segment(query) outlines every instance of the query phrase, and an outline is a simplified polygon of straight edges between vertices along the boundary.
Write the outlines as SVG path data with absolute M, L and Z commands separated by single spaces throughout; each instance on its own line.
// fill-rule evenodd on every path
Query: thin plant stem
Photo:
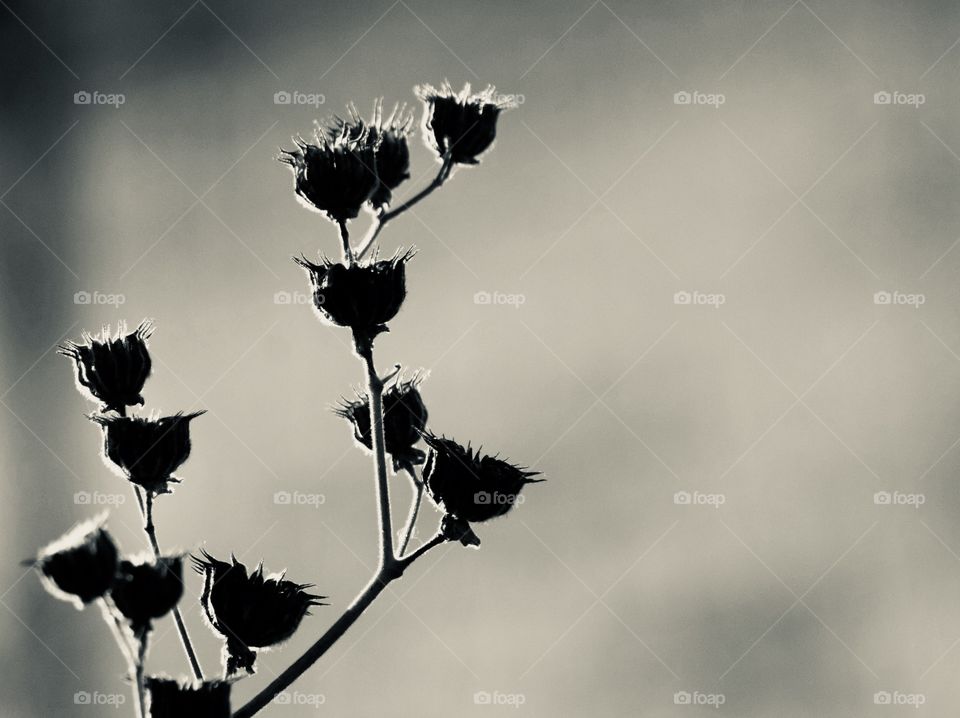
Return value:
M 416 522 L 421 504 L 424 491 L 424 484 L 417 476 L 415 471 L 411 465 L 407 464 L 402 468 L 409 474 L 414 490 L 414 496 L 405 526 L 401 533 L 401 542 L 397 553 L 398 557 L 403 557 L 413 534 Z
M 423 189 L 407 201 L 392 210 L 379 213 L 372 226 L 356 251 L 355 255 L 357 260 L 362 259 L 374 243 L 383 227 L 390 221 L 420 202 L 441 186 L 450 176 L 453 166 L 452 160 L 446 156 L 436 177 Z
M 372 444 L 375 468 L 376 492 L 378 505 L 379 551 L 378 567 L 380 571 L 388 568 L 395 559 L 393 540 L 390 497 L 387 475 L 383 419 L 383 408 L 382 395 L 384 383 L 376 373 L 373 357 L 372 340 L 356 341 L 357 352 L 364 361 L 367 377 L 367 390 L 371 423 Z
M 148 642 L 149 632 L 145 630 L 137 637 L 138 643 L 135 671 L 138 715 L 142 718 L 146 717 L 145 702 L 144 667 Z
M 378 571 L 345 611 L 329 629 L 295 661 L 272 681 L 269 685 L 233 714 L 232 718 L 250 718 L 268 705 L 281 692 L 287 688 L 304 673 L 335 644 L 391 582 L 399 578 L 414 561 L 432 548 L 448 540 L 445 536 L 438 534 L 409 556 L 399 560 L 394 559 L 390 561 L 389 567 Z
M 132 676 L 135 672 L 135 666 L 136 658 L 132 647 L 127 639 L 123 622 L 116 609 L 110 602 L 108 598 L 104 597 L 100 599 L 101 608 L 104 619 L 110 629 L 127 665 L 128 670 Z
M 338 222 L 340 231 L 340 235 L 342 246 L 342 256 L 346 266 L 351 266 L 354 261 L 354 256 L 350 246 L 349 233 L 345 219 Z
M 154 554 L 157 559 L 161 558 L 161 551 L 156 534 L 153 518 L 153 493 L 147 490 L 145 500 L 139 486 L 134 485 L 138 502 L 141 506 L 144 529 Z M 182 646 L 190 664 L 194 676 L 197 680 L 204 681 L 204 676 L 180 610 L 176 605 L 172 612 Z

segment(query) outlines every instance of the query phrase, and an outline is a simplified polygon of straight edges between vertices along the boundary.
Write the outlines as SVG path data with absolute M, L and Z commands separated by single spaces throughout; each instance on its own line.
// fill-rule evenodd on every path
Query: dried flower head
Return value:
M 228 681 L 216 680 L 201 682 L 187 679 L 179 680 L 164 677 L 150 676 L 145 681 L 148 698 L 148 718 L 227 718 L 231 715 L 230 700 L 231 685 Z
M 413 114 L 407 111 L 406 103 L 402 105 L 396 104 L 387 119 L 383 119 L 382 98 L 378 98 L 374 103 L 373 114 L 368 124 L 364 122 L 353 104 L 348 107 L 350 119 L 346 120 L 336 117 L 329 122 L 326 131 L 328 139 L 332 141 L 346 130 L 349 137 L 359 138 L 365 130 L 369 132 L 370 137 L 376 148 L 375 161 L 379 185 L 369 201 L 372 206 L 376 208 L 389 204 L 392 198 L 392 191 L 410 176 L 410 156 L 407 138 L 414 123 Z
M 375 334 L 386 329 L 385 324 L 397 314 L 406 296 L 405 265 L 414 255 L 415 251 L 411 249 L 406 251 L 397 251 L 390 259 L 380 260 L 375 256 L 366 262 L 347 265 L 332 262 L 321 256 L 321 264 L 315 264 L 303 258 L 294 258 L 295 262 L 305 269 L 310 278 L 313 294 L 314 306 L 321 318 L 340 326 L 351 327 L 356 333 Z
M 298 584 L 285 579 L 283 574 L 265 577 L 262 563 L 249 575 L 245 565 L 231 555 L 231 563 L 219 561 L 204 550 L 201 558 L 193 557 L 194 568 L 205 580 L 201 602 L 211 627 L 226 640 L 225 651 L 227 675 L 232 675 L 242 670 L 252 673 L 257 650 L 275 646 L 292 636 L 312 606 L 321 605 L 320 600 L 326 597 L 306 593 L 313 584 Z
M 190 421 L 204 413 L 200 411 L 189 414 L 178 413 L 172 416 L 147 418 L 95 415 L 88 417 L 103 427 L 104 437 L 104 460 L 112 463 L 127 479 L 149 491 L 159 494 L 169 492 L 169 483 L 180 482 L 171 474 L 189 458 L 191 447 L 189 428 Z
M 78 609 L 103 596 L 111 589 L 118 566 L 118 551 L 112 539 L 103 525 L 106 518 L 105 514 L 93 519 L 80 523 L 64 535 L 41 550 L 37 559 L 26 563 L 34 565 L 40 572 L 44 585 L 50 593 L 59 598 L 73 603 Z
M 151 361 L 146 342 L 154 329 L 149 320 L 144 320 L 134 332 L 128 334 L 124 323 L 119 323 L 116 332 L 111 334 L 109 327 L 104 327 L 99 335 L 95 336 L 85 332 L 82 336 L 82 343 L 68 341 L 58 347 L 59 353 L 75 361 L 76 368 L 76 380 L 79 389 L 95 401 L 102 402 L 104 411 L 124 411 L 125 406 L 142 405 L 144 401 L 141 392 L 151 370 Z
M 519 494 L 524 485 L 543 480 L 530 478 L 540 472 L 531 472 L 502 460 L 496 456 L 482 455 L 480 450 L 473 450 L 469 445 L 465 448 L 453 440 L 425 433 L 423 437 L 429 449 L 423 473 L 423 480 L 430 497 L 449 514 L 468 522 L 481 522 L 500 516 L 508 512 L 518 501 Z
M 290 166 L 294 174 L 294 186 L 296 194 L 304 206 L 324 213 L 332 220 L 341 224 L 356 217 L 365 202 L 369 200 L 379 186 L 376 168 L 376 140 L 365 126 L 358 134 L 345 125 L 337 136 L 329 138 L 319 130 L 315 132 L 316 144 L 309 144 L 299 137 L 295 138 L 296 150 L 281 150 L 280 161 Z
M 151 621 L 162 617 L 174 608 L 183 595 L 182 556 L 178 555 L 155 558 L 151 556 L 137 559 L 121 561 L 111 593 L 111 597 L 115 606 L 128 621 L 135 635 L 150 628 Z
M 415 91 L 424 104 L 423 136 L 427 146 L 434 150 L 441 159 L 448 156 L 452 162 L 462 164 L 478 164 L 480 155 L 490 147 L 495 139 L 497 118 L 502 111 L 514 107 L 515 103 L 497 95 L 493 86 L 472 94 L 469 82 L 459 94 L 445 81 L 439 90 L 430 84 L 416 86 Z
M 416 374 L 407 380 L 398 376 L 384 391 L 382 395 L 385 449 L 392 457 L 394 469 L 398 470 L 405 465 L 415 465 L 423 463 L 426 454 L 414 446 L 420 439 L 428 418 L 428 412 L 419 390 L 422 376 Z M 344 400 L 333 410 L 337 415 L 343 417 L 353 425 L 355 439 L 365 447 L 372 450 L 372 445 L 369 398 L 366 394 L 358 392 L 355 401 Z

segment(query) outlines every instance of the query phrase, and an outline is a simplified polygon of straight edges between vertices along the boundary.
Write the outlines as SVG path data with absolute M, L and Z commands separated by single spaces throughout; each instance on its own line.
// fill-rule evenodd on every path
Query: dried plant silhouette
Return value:
M 59 352 L 73 360 L 78 388 L 100 407 L 88 418 L 101 429 L 104 462 L 133 486 L 150 551 L 138 556 L 123 556 L 106 527 L 106 514 L 88 519 L 46 547 L 32 561 L 50 593 L 81 608 L 97 604 L 127 664 L 139 718 L 202 716 L 206 718 L 248 718 L 261 711 L 330 649 L 386 587 L 431 549 L 449 541 L 476 548 L 481 543 L 472 526 L 507 514 L 536 473 L 427 430 L 428 408 L 421 394 L 422 375 L 404 376 L 399 363 L 383 375 L 374 362 L 374 342 L 402 308 L 406 293 L 406 270 L 416 250 L 399 248 L 384 260 L 375 247 L 383 227 L 448 182 L 456 168 L 475 165 L 494 142 L 499 115 L 512 105 L 491 88 L 472 94 L 469 85 L 457 93 L 446 83 L 438 89 L 426 84 L 414 89 L 423 106 L 422 137 L 441 165 L 435 179 L 404 203 L 392 208 L 393 193 L 410 175 L 409 139 L 415 116 L 399 104 L 385 119 L 379 99 L 368 122 L 350 104 L 348 119 L 336 117 L 317 125 L 312 144 L 297 136 L 294 147 L 277 158 L 292 169 L 297 200 L 338 226 L 340 261 L 318 254 L 318 261 L 295 257 L 309 278 L 315 311 L 321 320 L 349 330 L 363 369 L 365 389 L 333 409 L 350 424 L 357 445 L 372 454 L 377 503 L 378 565 L 367 585 L 310 647 L 240 709 L 231 709 L 230 686 L 255 672 L 258 651 L 281 645 L 298 630 L 311 608 L 326 605 L 312 585 L 265 573 L 262 563 L 251 570 L 231 555 L 224 561 L 205 551 L 193 556 L 163 553 L 154 522 L 154 503 L 182 480 L 173 475 L 190 458 L 190 424 L 203 413 L 131 416 L 127 408 L 144 405 L 143 389 L 153 367 L 147 345 L 154 328 L 148 320 L 129 333 L 124 325 L 62 345 Z M 223 643 L 223 670 L 216 678 L 202 670 L 178 605 L 184 592 L 183 566 L 186 559 L 203 579 L 201 603 L 208 627 Z M 192 676 L 178 679 L 144 675 L 153 623 L 172 613 Z M 414 550 L 408 550 L 424 494 L 444 513 L 434 535 Z M 409 478 L 413 495 L 404 525 L 394 532 L 389 475 Z M 374 220 L 360 244 L 352 244 L 348 225 L 366 209 Z

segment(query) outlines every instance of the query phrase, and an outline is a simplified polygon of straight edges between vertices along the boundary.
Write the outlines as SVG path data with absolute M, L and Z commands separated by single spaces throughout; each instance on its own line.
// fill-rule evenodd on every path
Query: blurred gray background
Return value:
M 821 716 L 951 714 L 960 706 L 960 495 L 960 317 L 958 313 L 960 148 L 960 6 L 946 2 L 784 0 L 780 2 L 327 2 L 0 2 L 3 108 L 0 177 L 0 421 L 5 559 L 0 564 L 0 712 L 4 717 L 132 715 L 132 706 L 77 706 L 74 694 L 127 695 L 120 658 L 94 609 L 81 613 L 49 597 L 16 562 L 96 510 L 111 508 L 110 526 L 127 553 L 146 549 L 129 488 L 102 465 L 97 432 L 56 343 L 107 323 L 155 319 L 147 409 L 210 411 L 193 424 L 194 449 L 175 494 L 158 500 L 156 516 L 163 546 L 237 555 L 318 587 L 331 598 L 283 649 L 260 657 L 260 674 L 235 686 L 238 706 L 313 641 L 365 583 L 375 559 L 375 512 L 370 462 L 327 406 L 363 379 L 344 332 L 320 324 L 302 300 L 307 282 L 289 256 L 338 251 L 334 226 L 295 203 L 289 172 L 272 158 L 291 136 L 355 100 L 366 114 L 373 97 L 412 102 L 416 82 L 493 83 L 523 103 L 502 117 L 497 147 L 381 235 L 385 250 L 416 243 L 405 308 L 378 343 L 378 363 L 431 370 L 423 389 L 433 428 L 539 469 L 548 477 L 511 516 L 480 528 L 482 551 L 443 547 L 415 566 L 268 715 Z M 161 622 L 147 668 L 180 675 L 187 668 L 169 618 Z M 216 670 L 219 647 L 190 595 L 183 604 L 206 670 Z M 417 138 L 406 196 L 429 180 L 437 166 Z M 274 103 L 281 90 L 324 96 L 318 106 Z M 123 95 L 123 105 L 74 103 L 81 91 Z M 275 504 L 280 491 L 322 496 L 310 504 Z M 406 511 L 407 482 L 396 479 L 397 516 Z M 429 536 L 439 515 L 427 509 L 419 533 Z M 476 292 L 498 293 L 503 303 L 475 303 Z

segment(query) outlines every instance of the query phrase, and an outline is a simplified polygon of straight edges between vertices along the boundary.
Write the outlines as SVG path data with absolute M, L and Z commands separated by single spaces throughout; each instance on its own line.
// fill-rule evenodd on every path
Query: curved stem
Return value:
M 413 467 L 405 464 L 404 469 L 410 477 L 415 493 L 405 527 L 401 533 L 401 542 L 397 554 L 399 557 L 403 557 L 413 533 L 421 504 L 424 491 L 424 486 L 421 480 L 417 476 Z
M 443 159 L 441 167 L 436 177 L 423 189 L 404 203 L 389 211 L 379 213 L 376 219 L 356 252 L 356 259 L 361 259 L 373 245 L 384 225 L 424 199 L 441 186 L 449 177 L 453 167 L 453 163 L 448 156 Z
M 135 674 L 135 664 L 136 660 L 134 652 L 126 636 L 123 622 L 114 606 L 111 603 L 109 598 L 104 597 L 99 600 L 103 616 L 123 656 L 131 675 Z
M 161 550 L 159 545 L 153 520 L 153 493 L 147 490 L 145 499 L 139 486 L 134 485 L 134 487 L 144 523 L 144 530 L 147 536 L 154 554 L 158 560 L 161 556 Z M 180 610 L 176 605 L 173 609 L 173 616 L 182 646 L 190 664 L 194 677 L 201 681 L 205 679 Z

